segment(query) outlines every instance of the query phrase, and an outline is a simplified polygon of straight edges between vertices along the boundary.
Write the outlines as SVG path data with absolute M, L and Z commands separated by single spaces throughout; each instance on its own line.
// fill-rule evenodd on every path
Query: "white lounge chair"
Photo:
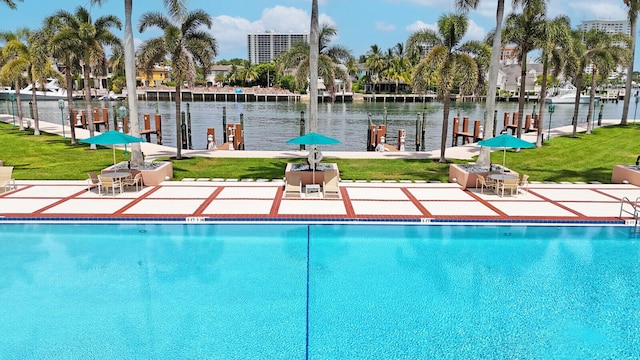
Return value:
M 134 177 L 130 178 L 127 178 L 123 179 L 123 185 L 126 186 L 136 186 L 136 191 L 139 191 L 139 186 L 141 187 L 143 186 L 142 177 L 142 173 L 137 173 Z
M 324 170 L 324 177 L 323 188 L 324 198 L 340 198 L 339 181 L 339 175 L 337 170 L 331 169 L 333 170 Z
M 15 181 L 12 177 L 13 166 L 0 166 L 0 189 L 3 192 L 10 191 L 8 190 L 16 189 Z
M 89 179 L 88 177 L 87 182 L 88 182 L 87 191 L 89 191 L 95 186 L 99 187 L 98 188 L 98 192 L 101 193 L 101 187 L 100 180 L 98 177 L 97 172 L 91 171 L 93 172 L 88 172 Z
M 285 189 L 285 198 L 301 198 L 302 187 L 301 180 L 301 176 L 297 174 L 288 174 L 286 178 Z

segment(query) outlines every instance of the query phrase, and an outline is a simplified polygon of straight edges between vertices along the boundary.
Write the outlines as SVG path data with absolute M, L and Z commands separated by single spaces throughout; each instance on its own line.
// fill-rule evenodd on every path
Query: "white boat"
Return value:
M 60 87 L 57 80 L 49 78 L 46 83 L 43 90 L 36 90 L 36 101 L 67 99 L 66 93 L 66 89 Z M 32 100 L 32 86 L 31 84 L 19 91 L 21 99 L 28 100 Z M 0 93 L 0 100 L 8 100 L 11 94 L 15 95 L 15 90 L 5 87 Z M 41 88 L 36 82 L 36 89 Z
M 552 96 L 545 97 L 545 103 L 552 104 L 574 104 L 576 97 L 576 89 L 573 85 L 569 84 L 565 84 L 562 88 L 553 88 L 547 93 Z M 588 104 L 590 99 L 590 95 L 580 94 L 579 104 Z M 601 98 L 597 96 L 593 99 L 598 100 Z

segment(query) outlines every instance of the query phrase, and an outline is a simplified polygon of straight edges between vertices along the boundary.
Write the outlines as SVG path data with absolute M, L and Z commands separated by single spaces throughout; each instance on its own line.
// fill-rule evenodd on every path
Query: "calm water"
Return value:
M 318 131 L 326 135 L 339 139 L 342 144 L 327 146 L 324 150 L 347 151 L 366 151 L 368 120 L 368 114 L 371 114 L 373 123 L 378 125 L 383 123 L 385 108 L 387 109 L 388 143 L 396 145 L 398 130 L 405 129 L 407 133 L 406 150 L 411 151 L 415 150 L 417 113 L 426 113 L 426 150 L 439 149 L 442 123 L 442 104 L 437 102 L 430 103 L 335 103 L 320 103 L 318 111 Z M 286 141 L 299 135 L 299 122 L 301 111 L 305 111 L 305 118 L 308 129 L 308 104 L 297 102 L 256 102 L 244 103 L 222 102 L 192 102 L 190 106 L 192 126 L 192 141 L 194 149 L 206 149 L 206 128 L 215 127 L 217 142 L 222 143 L 222 113 L 225 106 L 227 114 L 227 123 L 240 123 L 240 113 L 244 114 L 245 144 L 246 150 L 294 150 L 299 148 L 294 145 L 287 145 Z M 163 120 L 163 136 L 165 145 L 175 146 L 175 104 L 171 102 L 140 101 L 140 113 L 156 114 L 156 105 Z M 482 120 L 484 115 L 484 103 L 455 103 L 452 108 L 451 117 L 458 113 L 473 120 Z M 551 117 L 551 127 L 570 125 L 574 105 L 556 105 L 556 111 Z M 61 115 L 56 102 L 43 102 L 38 103 L 41 120 L 60 123 Z M 622 102 L 604 104 L 603 119 L 619 119 L 622 112 Z M 505 111 L 517 113 L 517 102 L 498 103 L 498 132 L 502 127 L 502 115 Z M 119 102 L 95 102 L 95 107 L 108 107 L 113 122 L 113 106 L 122 106 Z M 580 105 L 580 121 L 586 121 L 587 105 Z M 525 114 L 533 111 L 533 102 L 525 107 Z M 29 115 L 28 102 L 23 102 L 24 113 Z M 550 119 L 548 114 L 544 122 L 546 128 Z M 77 102 L 76 107 L 82 106 L 83 102 Z M 182 109 L 186 112 L 186 102 Z M 629 116 L 633 116 L 632 109 Z
M 627 359 L 640 358 L 640 254 L 637 240 L 623 227 L 525 227 L 325 225 L 90 225 L 0 224 L 0 333 L 2 359 L 96 359 L 157 358 L 262 359 L 420 359 L 445 358 L 470 359 L 526 358 Z

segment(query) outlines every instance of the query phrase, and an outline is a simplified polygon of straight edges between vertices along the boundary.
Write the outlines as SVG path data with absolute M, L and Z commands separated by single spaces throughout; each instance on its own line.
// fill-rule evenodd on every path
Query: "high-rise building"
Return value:
M 300 41 L 309 42 L 309 34 L 303 33 L 278 33 L 270 31 L 262 33 L 252 33 L 247 35 L 248 53 L 248 58 L 251 64 L 258 64 L 272 61 L 276 56 L 291 49 L 293 44 Z
M 586 21 L 582 21 L 578 28 L 581 32 L 586 32 L 593 29 L 600 30 L 610 35 L 622 33 L 631 36 L 631 25 L 629 20 L 590 20 Z M 609 76 L 614 78 L 617 74 L 622 75 L 626 74 L 626 67 L 622 66 L 618 66 L 614 73 Z M 593 68 L 592 64 L 588 64 L 584 71 L 587 73 L 592 73 Z

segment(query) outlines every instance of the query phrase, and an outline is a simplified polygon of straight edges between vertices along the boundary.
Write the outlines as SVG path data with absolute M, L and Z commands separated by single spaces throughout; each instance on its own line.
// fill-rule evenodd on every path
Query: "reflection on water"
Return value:
M 368 119 L 370 113 L 373 124 L 382 125 L 386 108 L 388 131 L 387 142 L 392 145 L 397 145 L 398 130 L 403 129 L 407 131 L 406 151 L 414 151 L 416 142 L 416 126 L 422 118 L 422 112 L 426 113 L 425 149 L 430 150 L 439 149 L 440 145 L 442 121 L 442 104 L 438 102 L 422 103 L 318 103 L 318 132 L 340 140 L 341 144 L 323 146 L 323 149 L 333 151 L 366 151 Z M 216 142 L 221 144 L 223 135 L 222 120 L 223 108 L 226 108 L 227 123 L 240 123 L 240 114 L 244 115 L 245 150 L 297 150 L 299 146 L 286 144 L 287 140 L 299 136 L 299 120 L 303 115 L 309 132 L 308 111 L 308 104 L 297 102 L 256 102 L 244 103 L 222 102 L 191 102 L 190 107 L 192 130 L 192 143 L 194 149 L 205 149 L 207 144 L 207 128 L 215 128 Z M 173 102 L 139 101 L 139 113 L 156 114 L 156 107 L 162 116 L 163 139 L 164 145 L 175 146 L 175 106 Z M 484 103 L 453 103 L 451 114 L 452 118 L 458 114 L 462 117 L 467 116 L 472 120 L 483 120 L 485 108 Z M 547 113 L 543 122 L 546 129 L 551 121 L 551 127 L 570 125 L 573 112 L 573 105 L 556 105 L 555 111 L 551 116 Z M 41 120 L 57 123 L 61 122 L 61 114 L 56 102 L 39 102 L 38 106 Z M 623 103 L 605 103 L 602 114 L 602 119 L 617 119 L 621 116 Z M 517 102 L 497 103 L 498 113 L 497 120 L 499 132 L 503 119 L 503 112 L 517 112 Z M 113 109 L 126 103 L 116 102 L 95 102 L 96 107 L 109 107 L 110 120 L 113 124 Z M 579 119 L 580 123 L 586 121 L 588 105 L 581 105 Z M 530 103 L 525 106 L 525 113 L 530 114 L 537 105 Z M 23 103 L 25 116 L 29 114 L 28 101 Z M 83 102 L 77 102 L 76 107 L 81 109 Z M 186 111 L 187 103 L 183 103 L 182 110 Z M 448 131 L 449 143 L 451 136 L 451 126 Z M 64 109 L 66 119 L 68 107 Z

